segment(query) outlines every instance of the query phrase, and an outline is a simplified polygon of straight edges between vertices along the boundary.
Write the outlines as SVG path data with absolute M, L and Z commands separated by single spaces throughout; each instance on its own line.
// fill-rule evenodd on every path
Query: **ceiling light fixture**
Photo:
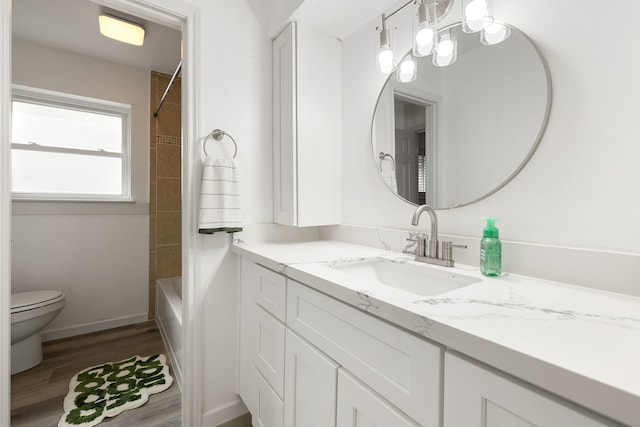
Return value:
M 143 46 L 145 32 L 144 28 L 138 24 L 107 14 L 101 14 L 99 17 L 99 25 L 100 33 L 109 38 L 132 45 L 139 46 Z

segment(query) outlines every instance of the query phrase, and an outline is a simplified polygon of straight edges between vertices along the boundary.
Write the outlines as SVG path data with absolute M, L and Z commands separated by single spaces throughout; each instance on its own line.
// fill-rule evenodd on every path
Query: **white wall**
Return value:
M 200 147 L 203 138 L 215 128 L 223 129 L 236 139 L 238 146 L 236 164 L 239 170 L 243 218 L 245 224 L 273 223 L 273 213 L 271 119 L 271 37 L 277 22 L 284 21 L 279 12 L 264 6 L 266 2 L 248 0 L 189 0 L 200 9 L 199 62 L 197 71 L 199 75 L 198 89 L 200 113 L 197 118 L 199 129 L 197 140 L 186 142 Z M 231 235 L 220 233 L 212 235 L 198 235 L 196 229 L 188 231 L 197 242 L 197 248 L 191 254 L 196 267 L 198 293 L 203 296 L 201 302 L 203 337 L 203 394 L 204 426 L 216 426 L 242 414 L 245 409 L 236 393 L 237 335 L 237 258 L 229 251 Z M 200 166 L 201 158 L 194 158 L 187 170 L 195 171 L 185 178 L 199 188 Z M 216 155 L 216 146 L 208 142 L 207 151 L 210 155 Z
M 444 190 L 439 196 L 443 207 L 465 204 L 481 197 L 499 185 L 516 170 L 527 156 L 537 137 L 547 109 L 547 80 L 544 69 L 535 50 L 522 34 L 514 32 L 510 38 L 504 42 L 491 47 L 480 45 L 478 33 L 466 36 L 476 42 L 478 47 L 459 56 L 457 62 L 451 66 L 441 68 L 443 85 L 442 93 L 446 94 L 444 105 L 444 126 L 441 145 L 443 158 Z
M 149 151 L 149 72 L 85 57 L 19 40 L 13 40 L 13 83 L 124 103 L 132 105 L 132 193 L 135 203 L 66 203 L 14 202 L 12 221 L 12 292 L 51 289 L 57 289 L 66 293 L 67 305 L 46 330 L 44 339 L 52 339 L 146 320 L 148 308 L 148 213 L 149 191 L 148 175 Z
M 594 1 L 523 0 L 518 2 L 494 0 L 494 12 L 497 17 L 523 30 L 541 50 L 549 65 L 553 87 L 553 101 L 548 128 L 537 151 L 525 169 L 507 186 L 487 199 L 467 207 L 438 212 L 441 233 L 463 236 L 479 236 L 483 227 L 482 216 L 498 216 L 502 239 L 534 244 L 565 246 L 600 251 L 610 251 L 640 254 L 640 228 L 637 223 L 640 211 L 640 168 L 636 165 L 640 154 L 637 125 L 637 100 L 640 94 L 640 51 L 634 44 L 640 37 L 640 29 L 635 22 L 640 13 L 640 2 L 617 1 L 603 9 Z M 378 177 L 370 152 L 370 120 L 384 77 L 376 74 L 373 57 L 377 21 L 373 21 L 343 40 L 343 87 L 349 88 L 343 95 L 343 140 L 344 176 L 343 189 L 344 223 L 410 229 L 410 218 L 415 208 L 400 200 L 386 189 Z M 444 24 L 459 20 L 459 11 L 456 7 Z M 392 23 L 410 28 L 410 21 Z M 590 23 L 599 27 L 595 32 Z

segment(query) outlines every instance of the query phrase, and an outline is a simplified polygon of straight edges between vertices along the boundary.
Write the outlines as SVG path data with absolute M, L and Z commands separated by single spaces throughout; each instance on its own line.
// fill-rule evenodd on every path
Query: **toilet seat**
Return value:
M 53 290 L 48 291 L 41 291 L 23 292 L 11 294 L 11 307 L 10 314 L 14 314 L 32 310 L 48 306 L 64 300 L 65 296 L 61 291 Z

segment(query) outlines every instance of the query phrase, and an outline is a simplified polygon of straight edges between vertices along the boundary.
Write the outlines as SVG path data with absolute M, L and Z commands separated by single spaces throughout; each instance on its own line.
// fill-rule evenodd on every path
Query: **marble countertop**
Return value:
M 482 277 L 478 268 L 460 265 L 450 268 L 419 264 L 419 266 L 474 277 L 481 281 L 434 297 L 425 297 L 386 286 L 331 268 L 332 263 L 375 257 L 403 263 L 414 263 L 413 256 L 334 241 L 317 241 L 301 243 L 273 244 L 234 243 L 233 252 L 346 303 L 503 371 L 596 412 L 631 426 L 640 426 L 640 298 L 509 274 L 494 278 Z

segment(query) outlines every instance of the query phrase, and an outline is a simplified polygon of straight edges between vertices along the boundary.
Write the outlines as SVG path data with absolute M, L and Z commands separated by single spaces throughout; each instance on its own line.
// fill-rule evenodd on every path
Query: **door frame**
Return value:
M 182 218 L 183 339 L 182 425 L 200 427 L 202 423 L 203 408 L 202 401 L 203 382 L 202 339 L 202 327 L 198 281 L 197 237 L 195 233 L 197 220 L 197 193 L 195 179 L 190 179 L 199 159 L 196 141 L 199 127 L 200 99 L 197 89 L 199 85 L 200 45 L 200 9 L 181 0 L 91 0 L 102 5 L 123 11 L 182 31 L 183 48 L 182 83 L 182 178 Z M 11 8 L 12 0 L 0 0 L 0 96 L 0 346 L 0 425 L 9 425 L 11 412 L 10 399 L 10 332 L 11 256 L 11 148 L 10 137 L 12 82 L 11 76 L 12 20 Z

